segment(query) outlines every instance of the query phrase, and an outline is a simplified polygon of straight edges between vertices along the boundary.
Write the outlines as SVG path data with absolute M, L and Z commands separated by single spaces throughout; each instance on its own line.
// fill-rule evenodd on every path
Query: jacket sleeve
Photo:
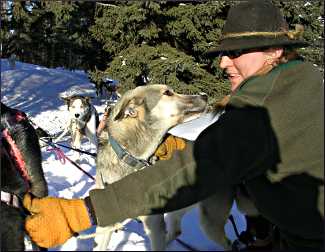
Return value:
M 275 147 L 276 141 L 265 109 L 255 108 L 242 108 L 238 109 L 229 107 L 217 122 L 211 125 L 201 133 L 195 142 L 188 142 L 185 151 L 176 151 L 171 160 L 161 161 L 150 167 L 129 175 L 103 189 L 95 189 L 90 192 L 90 201 L 98 224 L 102 226 L 109 225 L 132 217 L 168 212 L 185 207 L 211 196 L 221 185 L 236 185 L 246 180 L 264 173 L 266 169 L 274 167 L 274 163 L 278 161 L 277 152 Z

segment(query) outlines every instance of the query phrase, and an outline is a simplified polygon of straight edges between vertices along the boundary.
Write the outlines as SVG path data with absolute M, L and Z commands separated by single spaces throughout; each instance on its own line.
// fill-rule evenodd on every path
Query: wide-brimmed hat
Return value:
M 240 50 L 258 48 L 263 48 L 279 46 L 303 47 L 309 44 L 307 42 L 299 39 L 303 31 L 303 27 L 300 25 L 296 25 L 296 30 L 292 31 L 288 30 L 288 24 L 285 20 L 279 9 L 268 0 L 248 0 L 240 3 L 233 7 L 229 10 L 226 22 L 222 32 L 222 36 L 219 42 L 219 46 L 208 51 L 209 55 L 226 51 Z

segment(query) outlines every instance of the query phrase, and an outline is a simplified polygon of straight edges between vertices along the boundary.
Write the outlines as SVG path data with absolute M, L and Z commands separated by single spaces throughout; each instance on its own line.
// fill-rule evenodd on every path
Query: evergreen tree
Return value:
M 155 46 L 144 44 L 132 46 L 124 50 L 110 63 L 109 68 L 105 71 L 95 71 L 91 73 L 91 76 L 98 84 L 103 77 L 108 76 L 119 80 L 122 85 L 121 92 L 134 88 L 137 86 L 149 84 L 166 84 L 171 86 L 176 90 L 180 92 L 193 94 L 201 92 L 205 92 L 212 98 L 219 99 L 229 92 L 229 88 L 223 79 L 218 79 L 212 74 L 203 69 L 200 64 L 194 61 L 194 57 L 188 55 L 172 47 L 166 43 Z
M 229 92 L 229 85 L 218 65 L 220 59 L 206 57 L 206 52 L 212 47 L 217 46 L 228 11 L 237 1 L 158 1 L 56 1 L 32 0 L 28 1 L 12 1 L 7 13 L 12 15 L 11 19 L 6 19 L 7 15 L 1 15 L 1 37 L 3 53 L 1 57 L 9 57 L 11 53 L 15 53 L 21 61 L 52 67 L 60 66 L 72 69 L 83 69 L 88 70 L 93 82 L 100 84 L 102 77 L 107 76 L 120 81 L 122 91 L 141 85 L 157 83 L 165 83 L 173 87 L 176 91 L 188 93 L 207 92 L 212 100 L 219 100 L 223 95 Z M 312 45 L 298 50 L 306 59 L 318 65 L 322 72 L 324 67 L 323 50 L 324 40 L 324 2 L 319 0 L 309 1 L 300 1 L 271 0 L 279 7 L 290 25 L 290 29 L 294 29 L 294 24 L 302 24 L 306 28 L 302 37 Z
M 19 59 L 24 60 L 24 55 L 29 54 L 30 44 L 32 40 L 31 38 L 30 27 L 31 17 L 29 7 L 25 0 L 20 2 L 12 2 L 12 14 L 10 25 L 10 30 L 11 35 L 7 45 L 9 50 L 10 54 L 13 53 L 17 55 Z
M 207 92 L 213 99 L 219 99 L 229 91 L 229 86 L 223 78 L 219 70 L 210 66 L 205 53 L 220 34 L 228 7 L 224 1 L 219 1 L 212 4 L 181 4 L 173 2 L 160 3 L 147 1 L 148 2 L 136 2 L 122 3 L 117 6 L 97 5 L 95 25 L 90 28 L 94 37 L 103 44 L 104 49 L 114 56 L 105 71 L 96 71 L 90 72 L 90 76 L 98 84 L 103 76 L 108 76 L 120 80 L 122 85 L 121 91 L 145 84 L 164 83 L 173 87 L 176 91 L 190 93 Z
M 11 21 L 10 18 L 12 15 L 12 7 L 11 9 L 8 2 L 2 2 L 0 6 L 1 8 L 0 12 L 1 14 L 1 28 L 0 33 L 1 57 L 6 58 L 8 58 L 12 52 L 10 51 L 14 48 L 10 48 L 9 43 L 11 35 L 10 29 L 11 25 Z
M 324 72 L 324 1 L 287 1 L 273 0 L 274 4 L 278 6 L 281 10 L 287 21 L 291 25 L 290 29 L 294 29 L 294 24 L 300 24 L 304 26 L 303 38 L 309 42 L 310 46 L 298 50 L 300 54 L 304 56 L 307 60 L 317 64 L 320 70 Z
M 55 67 L 62 66 L 71 69 L 81 68 L 86 70 L 93 69 L 96 64 L 100 66 L 99 62 L 104 62 L 103 58 L 108 58 L 106 53 L 102 50 L 102 46 L 94 39 L 90 35 L 88 27 L 92 25 L 94 21 L 95 2 L 68 2 L 46 1 L 36 1 L 29 1 L 13 2 L 12 9 L 12 19 L 5 30 L 1 29 L 1 36 L 7 39 L 4 51 L 8 58 L 11 53 L 17 53 L 19 60 L 51 67 Z M 9 29 L 14 31 L 12 35 L 9 33 Z

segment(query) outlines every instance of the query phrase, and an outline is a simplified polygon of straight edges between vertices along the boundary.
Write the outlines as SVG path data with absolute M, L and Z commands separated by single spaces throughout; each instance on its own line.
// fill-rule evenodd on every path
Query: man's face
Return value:
M 239 55 L 228 55 L 222 56 L 220 64 L 220 68 L 222 68 L 227 74 L 229 80 L 231 84 L 231 90 L 233 91 L 239 86 L 241 82 L 254 75 L 261 69 L 265 66 L 267 57 L 267 53 L 262 51 L 251 51 L 253 52 L 249 52 Z

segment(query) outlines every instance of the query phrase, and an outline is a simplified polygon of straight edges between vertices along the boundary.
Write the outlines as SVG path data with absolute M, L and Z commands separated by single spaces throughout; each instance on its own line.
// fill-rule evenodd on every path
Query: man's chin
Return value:
M 231 86 L 231 91 L 235 91 L 240 85 L 240 83 L 243 81 L 237 81 L 239 80 L 236 81 L 230 80 Z

